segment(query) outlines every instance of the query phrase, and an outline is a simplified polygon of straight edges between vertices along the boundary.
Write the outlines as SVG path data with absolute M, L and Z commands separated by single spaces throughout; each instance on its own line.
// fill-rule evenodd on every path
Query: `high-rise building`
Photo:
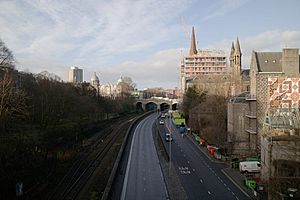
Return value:
M 187 82 L 201 76 L 210 75 L 225 74 L 227 71 L 227 64 L 226 55 L 224 51 L 220 50 L 202 50 L 197 48 L 196 41 L 195 31 L 194 26 L 192 30 L 190 49 L 189 55 L 185 56 L 182 61 L 181 68 L 180 76 L 181 84 L 181 92 L 184 93 L 186 88 L 186 82 Z
M 68 82 L 79 83 L 83 82 L 83 70 L 77 67 L 70 67 L 68 70 Z

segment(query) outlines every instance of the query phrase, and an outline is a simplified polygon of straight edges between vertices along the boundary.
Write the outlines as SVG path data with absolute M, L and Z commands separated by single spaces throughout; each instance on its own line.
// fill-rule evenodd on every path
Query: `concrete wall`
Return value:
M 228 103 L 227 122 L 228 134 L 227 141 L 232 144 L 232 153 L 231 151 L 232 156 L 237 157 L 243 157 L 249 155 L 249 135 L 245 130 L 245 120 L 247 120 L 246 116 L 245 115 L 248 111 L 248 104 L 249 103 L 246 102 L 242 103 Z

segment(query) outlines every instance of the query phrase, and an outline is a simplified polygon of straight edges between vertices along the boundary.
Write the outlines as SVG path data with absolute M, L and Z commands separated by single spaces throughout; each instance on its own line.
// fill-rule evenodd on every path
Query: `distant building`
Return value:
M 282 52 L 253 52 L 252 55 L 250 69 L 250 93 L 238 98 L 238 102 L 235 101 L 235 97 L 228 103 L 228 142 L 232 142 L 233 154 L 239 157 L 253 155 L 260 156 L 261 152 L 261 137 L 263 133 L 263 129 L 265 117 L 270 108 L 290 108 L 298 105 L 297 101 L 292 101 L 292 97 L 294 98 L 298 96 L 298 92 L 291 89 L 292 95 L 283 91 L 282 87 L 298 87 L 297 85 L 293 85 L 291 80 L 295 80 L 300 77 L 299 70 L 299 54 L 298 49 L 283 49 Z M 271 90 L 269 84 L 271 84 L 273 79 L 276 87 L 282 82 L 282 78 L 286 79 L 287 84 L 280 85 L 281 88 Z M 278 90 L 279 95 L 270 101 L 271 96 L 270 95 L 273 90 Z
M 94 87 L 97 88 L 100 86 L 100 82 L 98 77 L 96 73 L 97 72 L 94 72 L 91 78 L 90 84 Z
M 166 96 L 167 98 L 174 99 L 178 99 L 179 95 L 179 91 L 177 87 L 173 89 L 167 89 L 165 90 Z
M 77 83 L 82 83 L 83 81 L 83 70 L 77 67 L 70 67 L 68 70 L 68 82 Z
M 196 85 L 200 89 L 208 91 L 209 94 L 214 95 L 220 95 L 226 97 L 234 96 L 240 94 L 241 92 L 249 90 L 249 70 L 242 70 L 242 64 L 241 60 L 242 56 L 239 40 L 237 38 L 236 44 L 232 43 L 230 58 L 230 63 L 228 67 L 227 62 L 227 58 L 224 51 L 220 50 L 202 50 L 196 48 L 196 43 L 195 31 L 193 27 L 191 38 L 191 42 L 190 46 L 189 55 L 184 57 L 181 64 L 180 78 L 181 82 L 180 84 L 181 86 L 181 98 L 189 86 Z
M 250 71 L 250 93 L 240 97 L 237 103 L 229 103 L 228 112 L 228 129 L 237 130 L 234 132 L 229 132 L 230 140 L 232 141 L 235 155 L 240 156 L 255 155 L 261 158 L 262 170 L 261 175 L 262 179 L 269 182 L 269 193 L 270 199 L 278 199 L 282 193 L 286 193 L 291 188 L 296 188 L 299 192 L 300 158 L 300 124 L 299 120 L 300 96 L 300 60 L 299 49 L 294 48 L 286 48 L 279 52 L 257 52 L 253 51 L 251 60 Z
M 181 92 L 183 95 L 187 87 L 187 82 L 191 82 L 197 78 L 207 75 L 225 74 L 227 70 L 227 66 L 226 61 L 227 63 L 225 52 L 218 50 L 202 50 L 197 48 L 196 43 L 195 29 L 193 27 L 192 31 L 190 48 L 189 55 L 185 56 L 182 61 L 181 66 L 180 76 L 181 84 L 180 82 L 181 88 Z
M 128 89 L 127 84 L 124 84 L 125 82 L 122 77 L 119 78 L 116 84 L 101 84 L 97 75 L 96 72 L 94 72 L 91 78 L 90 85 L 97 90 L 98 95 L 103 96 L 101 97 L 106 97 L 110 98 L 115 99 L 122 96 L 123 94 L 121 93 L 129 92 L 131 95 L 136 96 L 137 94 L 133 89 L 132 91 Z

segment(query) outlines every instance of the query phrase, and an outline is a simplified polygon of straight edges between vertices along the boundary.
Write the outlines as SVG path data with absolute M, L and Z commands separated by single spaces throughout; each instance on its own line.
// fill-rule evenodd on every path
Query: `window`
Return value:
M 259 163 L 257 163 L 257 167 L 261 167 L 261 164 Z

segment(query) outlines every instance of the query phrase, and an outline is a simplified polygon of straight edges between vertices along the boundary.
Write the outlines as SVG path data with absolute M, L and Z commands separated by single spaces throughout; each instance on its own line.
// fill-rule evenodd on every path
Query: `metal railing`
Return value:
M 246 96 L 246 100 L 256 100 L 256 94 L 247 94 Z
M 248 111 L 248 113 L 247 111 L 245 115 L 250 118 L 256 118 L 257 117 L 257 113 L 256 112 L 252 112 Z

